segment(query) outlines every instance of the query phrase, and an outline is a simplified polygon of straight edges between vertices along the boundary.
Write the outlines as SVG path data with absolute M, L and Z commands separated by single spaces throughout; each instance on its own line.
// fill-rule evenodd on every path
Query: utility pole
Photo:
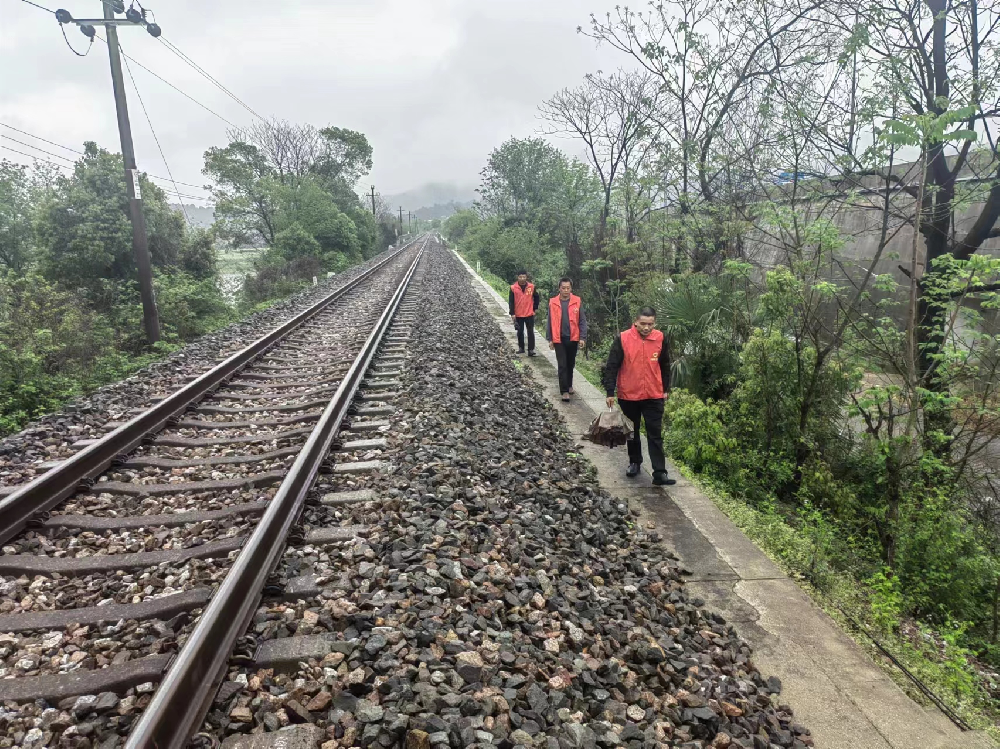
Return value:
M 117 25 L 145 26 L 149 34 L 157 38 L 161 32 L 160 27 L 153 23 L 147 23 L 143 14 L 131 7 L 126 14 L 124 3 L 105 0 L 101 3 L 103 7 L 103 24 L 106 28 L 114 96 L 124 165 L 126 190 L 129 200 L 129 209 L 133 232 L 133 250 L 137 268 L 142 305 L 144 326 L 147 342 L 152 345 L 160 340 L 159 323 L 145 221 L 124 86 L 117 30 Z M 68 11 L 60 9 L 55 14 L 60 24 L 71 22 L 77 24 L 85 35 L 92 39 L 94 35 L 93 24 L 102 23 L 102 19 L 73 19 Z M 115 11 L 126 15 L 126 19 L 115 18 Z
M 399 226 L 400 234 L 404 233 L 403 232 L 403 224 L 402 215 L 403 209 L 401 205 L 399 208 Z
M 375 187 L 373 184 L 371 187 L 371 199 L 372 213 L 374 218 L 377 218 L 376 209 L 376 202 Z
M 408 229 L 412 234 L 412 213 L 409 211 L 407 212 L 408 216 Z

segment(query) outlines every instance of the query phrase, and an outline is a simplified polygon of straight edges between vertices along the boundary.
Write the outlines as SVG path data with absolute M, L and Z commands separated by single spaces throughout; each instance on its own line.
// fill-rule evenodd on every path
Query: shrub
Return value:
M 157 301 L 165 340 L 188 341 L 223 326 L 232 320 L 232 311 L 213 279 L 198 280 L 185 273 L 162 274 L 157 280 Z
M 319 276 L 322 272 L 320 260 L 314 257 L 301 257 L 289 262 L 285 261 L 267 262 L 266 257 L 264 262 L 258 266 L 257 272 L 244 280 L 242 293 L 244 305 L 253 307 L 265 302 L 284 298 L 306 286 L 314 276 Z
M 20 278 L 0 279 L 0 433 L 15 431 L 37 416 L 57 408 L 60 404 L 84 391 L 90 383 L 92 370 L 98 361 L 112 350 L 114 335 L 106 320 L 89 308 L 81 294 L 60 290 L 35 275 Z
M 665 417 L 669 426 L 665 438 L 665 447 L 672 456 L 682 461 L 695 471 L 707 473 L 721 478 L 732 475 L 738 466 L 736 441 L 729 436 L 722 420 L 721 407 L 712 401 L 704 402 L 694 395 L 684 390 L 677 389 L 672 391 L 666 404 Z

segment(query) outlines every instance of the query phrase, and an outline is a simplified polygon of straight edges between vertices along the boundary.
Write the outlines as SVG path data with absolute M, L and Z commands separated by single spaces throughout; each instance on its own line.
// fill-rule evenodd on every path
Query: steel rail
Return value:
M 160 431 L 173 419 L 179 416 L 296 329 L 379 271 L 419 240 L 415 239 L 321 300 L 174 392 L 142 413 L 85 448 L 59 465 L 0 500 L 0 544 L 4 543 L 23 529 L 34 515 L 51 509 L 101 474 L 119 458 L 134 450 L 148 437 Z
M 253 617 L 268 576 L 280 558 L 288 532 L 299 516 L 306 497 L 404 295 L 423 253 L 422 247 L 328 405 L 258 524 L 172 664 L 150 703 L 130 734 L 124 749 L 181 749 L 197 731 L 209 710 L 235 644 Z

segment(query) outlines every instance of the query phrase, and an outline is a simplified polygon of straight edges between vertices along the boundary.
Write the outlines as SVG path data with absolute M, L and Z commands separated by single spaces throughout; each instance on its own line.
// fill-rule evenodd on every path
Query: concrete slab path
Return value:
M 677 484 L 668 488 L 652 486 L 648 468 L 634 480 L 623 476 L 627 460 L 624 448 L 612 450 L 581 440 L 581 451 L 597 468 L 600 484 L 641 511 L 643 522 L 651 522 L 692 574 L 687 586 L 691 595 L 704 599 L 707 608 L 725 616 L 754 649 L 756 663 L 765 676 L 776 676 L 782 681 L 782 702 L 793 707 L 796 719 L 812 731 L 818 749 L 968 749 L 996 747 L 984 733 L 961 731 L 935 708 L 925 708 L 908 697 L 834 621 L 812 602 L 809 596 L 740 531 L 710 499 L 668 465 Z M 582 435 L 597 413 L 605 407 L 605 395 L 578 374 L 573 385 L 577 394 L 569 404 L 561 403 L 557 382 L 555 356 L 538 334 L 538 357 L 519 357 L 564 418 L 571 433 Z M 514 345 L 517 337 L 508 315 L 507 302 L 457 254 L 485 305 Z

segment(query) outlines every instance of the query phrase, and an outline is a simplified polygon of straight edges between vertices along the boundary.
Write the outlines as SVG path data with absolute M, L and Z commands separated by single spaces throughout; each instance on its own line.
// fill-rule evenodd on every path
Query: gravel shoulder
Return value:
M 908 749 L 916 746 L 937 749 L 996 746 L 983 732 L 962 732 L 934 707 L 916 704 L 869 655 L 814 603 L 807 594 L 741 532 L 709 498 L 671 467 L 678 484 L 668 489 L 653 487 L 647 472 L 634 481 L 624 478 L 624 453 L 584 442 L 576 448 L 597 467 L 600 484 L 641 512 L 641 524 L 660 533 L 666 544 L 693 574 L 686 579 L 688 595 L 702 597 L 709 609 L 723 615 L 754 649 L 756 665 L 782 682 L 782 698 L 795 707 L 797 718 L 811 728 L 817 746 L 832 749 Z M 577 376 L 577 398 L 569 406 L 559 403 L 554 357 L 543 347 L 536 358 L 519 360 L 550 402 L 554 404 L 575 435 L 581 435 L 604 404 L 604 394 Z M 515 341 L 505 302 L 465 264 L 468 279 L 510 343 Z
M 319 572 L 322 582 L 316 595 L 259 608 L 252 630 L 265 643 L 286 638 L 290 647 L 320 633 L 326 655 L 303 656 L 290 667 L 233 666 L 203 729 L 230 742 L 240 735 L 269 734 L 275 747 L 284 728 L 310 726 L 310 736 L 325 749 L 354 746 L 591 748 L 600 747 L 712 749 L 813 746 L 813 739 L 780 698 L 780 682 L 756 669 L 753 652 L 728 623 L 687 593 L 680 564 L 628 505 L 598 486 L 594 467 L 581 456 L 563 421 L 533 382 L 516 364 L 501 334 L 452 255 L 438 249 L 428 255 L 425 306 L 412 334 L 411 353 L 392 416 L 393 436 L 379 458 L 389 467 L 374 475 L 325 479 L 318 492 L 371 489 L 377 500 L 331 516 L 308 509 L 305 523 L 365 523 L 371 530 L 364 538 L 335 550 L 300 547 L 285 554 L 286 576 Z

